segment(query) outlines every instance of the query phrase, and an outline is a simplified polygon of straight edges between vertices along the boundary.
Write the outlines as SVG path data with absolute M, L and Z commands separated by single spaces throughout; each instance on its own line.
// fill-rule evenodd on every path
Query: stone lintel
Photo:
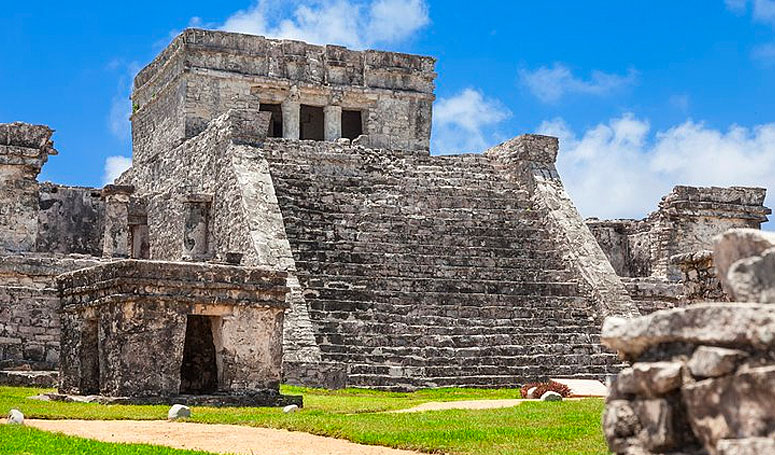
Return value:
M 108 303 L 145 300 L 156 301 L 172 301 L 196 305 L 235 305 L 273 307 L 283 309 L 287 306 L 285 302 L 287 273 L 278 271 L 202 263 L 179 263 L 156 261 L 123 260 L 57 276 L 57 281 L 63 308 L 81 305 L 100 305 Z
M 105 197 L 116 195 L 132 195 L 135 191 L 135 187 L 131 185 L 118 185 L 110 184 L 105 186 L 102 190 L 102 196 Z
M 668 195 L 664 196 L 659 205 L 659 210 L 662 214 L 673 217 L 691 217 L 728 218 L 763 222 L 767 222 L 767 215 L 773 213 L 771 209 L 763 205 L 766 195 L 766 189 L 751 187 L 697 187 L 678 185 Z
M 213 199 L 213 194 L 205 193 L 189 193 L 184 197 L 184 202 L 189 203 L 212 203 Z
M 19 122 L 0 124 L 0 165 L 25 166 L 31 168 L 36 172 L 40 171 L 50 155 L 58 154 L 51 139 L 54 130 L 44 125 L 35 125 Z

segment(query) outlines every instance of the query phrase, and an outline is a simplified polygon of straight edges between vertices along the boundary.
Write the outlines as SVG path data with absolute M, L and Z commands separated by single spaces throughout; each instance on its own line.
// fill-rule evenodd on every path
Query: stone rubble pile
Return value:
M 621 455 L 678 454 L 738 455 L 775 454 L 775 306 L 766 304 L 775 300 L 775 235 L 755 230 L 735 229 L 717 237 L 714 255 L 719 278 L 734 300 L 754 303 L 704 303 L 678 309 L 661 311 L 636 319 L 608 318 L 603 327 L 602 342 L 633 364 L 621 371 L 611 386 L 603 419 L 604 431 L 610 450 Z

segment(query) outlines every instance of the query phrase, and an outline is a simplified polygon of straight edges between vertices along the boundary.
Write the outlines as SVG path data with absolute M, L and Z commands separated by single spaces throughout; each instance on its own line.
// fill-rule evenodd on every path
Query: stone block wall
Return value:
M 734 187 L 729 188 L 676 186 L 671 193 L 662 198 L 658 209 L 643 220 L 587 220 L 587 224 L 618 274 L 622 277 L 631 295 L 643 313 L 673 307 L 680 302 L 711 301 L 727 301 L 714 275 L 712 257 L 702 253 L 712 248 L 713 237 L 731 228 L 759 228 L 772 211 L 763 205 L 766 191 L 760 188 Z
M 51 140 L 52 130 L 45 126 L 20 123 L 0 124 L 0 252 L 35 251 L 38 226 L 38 207 L 39 187 L 36 177 L 49 156 L 57 153 Z
M 27 254 L 25 255 L 0 255 L 0 369 L 27 367 L 34 369 L 56 369 L 60 355 L 60 338 L 59 302 L 56 292 L 55 278 L 58 274 L 96 265 L 97 261 L 88 259 L 64 258 L 52 255 Z
M 532 174 L 523 178 L 516 167 L 523 162 L 553 166 L 557 146 L 539 147 L 528 135 L 502 147 L 503 154 L 440 156 L 419 152 L 373 149 L 343 141 L 323 142 L 267 139 L 261 148 L 269 169 L 322 359 L 333 364 L 332 376 L 346 375 L 346 385 L 396 389 L 441 386 L 511 386 L 552 376 L 602 377 L 619 369 L 616 360 L 598 346 L 598 322 L 604 314 L 630 314 L 637 311 L 588 230 L 585 247 L 572 258 L 566 256 L 570 239 L 587 229 L 567 197 L 550 205 L 563 207 L 562 222 L 551 222 L 541 200 L 545 193 L 532 191 Z M 298 370 L 285 376 L 291 381 L 304 382 L 309 376 Z M 518 161 L 507 150 L 524 149 L 526 155 Z M 597 274 L 581 275 L 580 269 L 595 270 Z M 611 298 L 604 307 L 600 294 Z M 607 286 L 597 295 L 592 288 Z
M 173 148 L 203 131 L 212 120 L 232 109 L 258 109 L 262 103 L 282 105 L 285 138 L 299 138 L 299 106 L 336 107 L 329 112 L 337 117 L 344 108 L 361 112 L 364 130 L 375 146 L 403 149 L 429 149 L 435 71 L 434 58 L 378 51 L 353 51 L 337 46 L 317 46 L 295 41 L 267 39 L 263 37 L 205 30 L 188 29 L 179 36 L 150 64 L 139 73 L 135 81 L 133 96 L 133 142 L 135 159 Z M 333 128 L 333 134 L 341 133 L 340 118 L 326 119 Z
M 116 397 L 174 397 L 180 395 L 212 395 L 218 393 L 248 397 L 244 404 L 265 405 L 273 403 L 260 402 L 267 394 L 277 396 L 281 377 L 283 312 L 286 307 L 287 275 L 282 272 L 209 264 L 175 263 L 128 260 L 61 275 L 57 278 L 62 306 L 62 326 L 61 393 L 94 394 Z M 196 328 L 205 321 L 208 327 Z M 187 376 L 187 368 L 192 368 L 192 374 Z

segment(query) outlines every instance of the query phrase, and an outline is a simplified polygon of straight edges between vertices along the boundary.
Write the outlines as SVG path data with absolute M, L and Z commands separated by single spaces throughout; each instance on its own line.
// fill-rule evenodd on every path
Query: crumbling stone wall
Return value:
M 296 41 L 267 39 L 263 37 L 204 30 L 188 29 L 179 36 L 150 64 L 136 76 L 133 97 L 133 143 L 135 160 L 144 159 L 144 155 L 173 148 L 203 131 L 211 121 L 232 109 L 258 110 L 261 104 L 282 105 L 284 138 L 299 139 L 300 105 L 325 107 L 325 130 L 330 133 L 325 139 L 332 140 L 342 136 L 341 110 L 355 110 L 361 112 L 363 131 L 375 147 L 403 149 L 429 149 L 435 71 L 434 58 L 378 51 L 353 51 L 337 46 L 316 46 Z
M 127 260 L 61 275 L 57 278 L 62 306 L 62 348 L 60 393 L 85 395 L 98 393 L 104 396 L 166 400 L 181 395 L 226 395 L 224 404 L 273 405 L 278 403 L 282 356 L 282 330 L 287 278 L 284 272 L 220 265 Z M 198 382 L 185 381 L 187 368 L 195 368 L 191 377 L 198 380 L 211 375 L 211 388 Z M 191 346 L 200 350 L 187 353 L 183 349 Z M 203 364 L 190 366 L 186 361 Z M 203 349 L 209 342 L 210 350 Z
M 35 250 L 39 252 L 67 254 L 84 254 L 98 257 L 102 255 L 102 237 L 104 204 L 99 190 L 91 188 L 62 186 L 46 182 L 40 185 L 38 197 L 38 231 Z
M 731 228 L 759 228 L 772 210 L 763 206 L 766 190 L 760 188 L 732 187 L 728 188 L 676 186 L 660 203 L 658 210 L 643 220 L 587 220 L 588 225 L 643 314 L 659 309 L 671 308 L 678 304 L 703 300 L 724 301 L 726 298 L 713 274 L 712 256 L 703 255 L 703 251 L 708 251 L 712 246 L 713 237 Z
M 603 424 L 610 449 L 618 454 L 691 453 L 717 455 L 739 455 L 775 453 L 774 426 L 775 416 L 771 404 L 775 398 L 775 375 L 773 333 L 775 325 L 775 279 L 775 260 L 775 235 L 754 230 L 739 229 L 730 231 L 717 238 L 715 251 L 719 279 L 735 301 L 749 300 L 758 303 L 701 303 L 629 320 L 614 318 L 605 321 L 602 342 L 633 363 L 631 367 L 621 371 L 612 385 L 607 401 Z

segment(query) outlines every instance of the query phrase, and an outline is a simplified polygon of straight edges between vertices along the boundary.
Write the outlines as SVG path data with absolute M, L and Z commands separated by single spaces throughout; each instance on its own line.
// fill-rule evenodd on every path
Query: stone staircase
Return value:
M 269 142 L 264 148 L 301 282 L 324 361 L 345 363 L 349 370 L 348 385 L 393 389 L 448 386 L 512 386 L 553 376 L 599 378 L 615 370 L 616 358 L 599 347 L 599 323 L 593 320 L 590 300 L 580 293 L 576 278 L 563 262 L 560 251 L 544 228 L 544 214 L 534 208 L 526 191 L 509 182 L 484 155 L 432 156 L 420 153 L 338 147 L 332 143 L 288 142 Z

